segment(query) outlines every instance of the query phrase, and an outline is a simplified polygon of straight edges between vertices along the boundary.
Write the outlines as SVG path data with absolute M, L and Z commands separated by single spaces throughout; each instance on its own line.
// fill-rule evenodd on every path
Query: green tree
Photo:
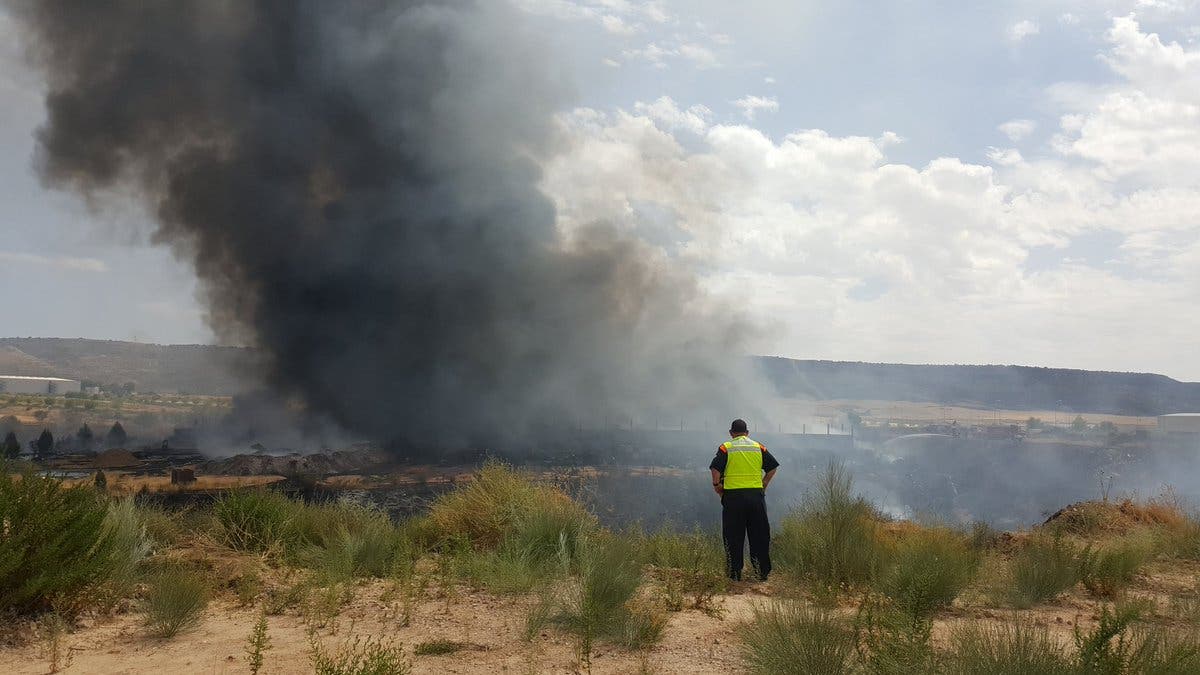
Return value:
M 13 415 L 6 415 L 0 419 L 0 433 L 6 433 L 14 431 L 20 428 L 20 421 Z
M 81 449 L 86 450 L 90 448 L 94 440 L 94 433 L 90 428 L 88 424 L 84 423 L 76 433 L 76 438 Z
M 1073 431 L 1080 432 L 1087 430 L 1087 422 L 1081 415 L 1077 415 L 1075 419 L 1072 422 L 1071 427 Z
M 0 455 L 10 459 L 14 459 L 20 454 L 21 446 L 16 436 L 14 431 L 9 431 L 6 435 L 2 444 L 0 444 Z
M 1043 428 L 1043 422 L 1040 418 L 1034 417 L 1029 417 L 1026 423 L 1026 428 L 1029 430 L 1035 430 Z
M 40 460 L 50 455 L 54 447 L 54 438 L 49 429 L 44 429 L 38 438 L 35 443 L 35 460 Z
M 119 421 L 116 421 L 108 431 L 105 438 L 105 444 L 106 448 L 124 448 L 128 441 L 128 435 Z

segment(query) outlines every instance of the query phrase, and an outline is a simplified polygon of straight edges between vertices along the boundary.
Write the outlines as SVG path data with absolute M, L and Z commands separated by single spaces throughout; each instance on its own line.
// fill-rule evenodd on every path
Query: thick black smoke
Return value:
M 738 389 L 737 364 L 728 360 L 747 327 L 725 316 L 709 317 L 692 280 L 675 272 L 645 247 L 601 227 L 568 245 L 556 232 L 554 208 L 538 189 L 540 160 L 552 152 L 552 118 L 568 99 L 548 65 L 554 61 L 503 2 L 391 0 L 181 0 L 163 3 L 139 0 L 16 0 L 13 11 L 29 36 L 31 55 L 46 74 L 48 121 L 40 133 L 40 168 L 49 183 L 89 196 L 134 193 L 156 217 L 156 237 L 192 263 L 203 283 L 214 329 L 226 340 L 254 344 L 266 354 L 269 383 L 357 433 L 419 442 L 422 434 L 459 431 L 463 438 L 584 421 L 698 413 L 690 404 L 703 400 L 710 415 L 745 412 L 724 407 Z

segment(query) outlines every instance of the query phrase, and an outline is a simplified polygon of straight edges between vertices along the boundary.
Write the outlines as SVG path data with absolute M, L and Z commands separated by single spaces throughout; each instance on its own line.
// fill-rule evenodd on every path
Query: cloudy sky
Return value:
M 795 357 L 908 362 L 1005 363 L 1158 372 L 1189 381 L 1200 376 L 1200 90 L 1200 2 L 1189 0 L 1110 0 L 979 3 L 742 1 L 513 0 L 548 37 L 550 58 L 575 88 L 575 108 L 562 110 L 558 123 L 560 153 L 545 166 L 544 189 L 557 202 L 563 232 L 602 219 L 662 248 L 664 258 L 690 267 L 717 300 L 746 309 L 769 329 L 756 351 Z M 136 214 L 93 216 L 74 197 L 42 189 L 32 169 L 33 136 L 42 116 L 40 80 L 22 66 L 11 22 L 0 15 L 0 292 L 1 334 L 92 337 L 167 342 L 211 342 L 190 270 L 153 243 Z

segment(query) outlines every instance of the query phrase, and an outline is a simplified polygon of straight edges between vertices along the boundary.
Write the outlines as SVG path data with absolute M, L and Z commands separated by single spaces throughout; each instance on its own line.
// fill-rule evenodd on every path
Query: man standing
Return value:
M 761 581 L 766 581 L 772 567 L 769 554 L 770 530 L 765 504 L 765 490 L 772 479 L 779 464 L 763 445 L 749 438 L 747 423 L 741 419 L 734 419 L 729 430 L 731 440 L 720 445 L 710 467 L 714 492 L 721 496 L 722 511 L 722 531 L 727 561 L 727 570 L 730 580 L 741 581 L 745 541 L 748 534 L 751 565 Z

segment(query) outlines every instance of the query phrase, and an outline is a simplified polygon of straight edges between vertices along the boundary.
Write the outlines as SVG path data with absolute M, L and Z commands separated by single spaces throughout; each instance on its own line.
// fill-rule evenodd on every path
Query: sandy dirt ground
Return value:
M 405 647 L 415 673 L 580 673 L 574 637 L 548 628 L 529 643 L 522 640 L 525 616 L 534 599 L 523 597 L 499 597 L 463 588 L 454 589 L 447 597 L 429 597 L 413 608 L 408 626 L 403 625 L 400 602 L 386 597 L 387 583 L 377 582 L 358 587 L 355 599 L 330 623 L 315 632 L 318 640 L 332 650 L 356 636 L 380 637 Z M 63 638 L 63 649 L 71 655 L 64 673 L 247 673 L 244 646 L 260 612 L 255 608 L 240 608 L 227 599 L 211 603 L 200 626 L 167 641 L 149 637 L 136 611 L 92 622 Z M 591 660 L 593 673 L 730 673 L 741 667 L 732 630 L 751 615 L 753 604 L 766 600 L 768 590 L 749 590 L 720 598 L 721 619 L 693 609 L 671 614 L 661 642 L 648 652 L 637 652 L 601 643 Z M 312 672 L 309 660 L 309 628 L 300 614 L 291 610 L 283 615 L 268 617 L 271 644 L 262 673 L 278 674 Z M 0 651 L 0 672 L 31 675 L 51 672 L 43 643 L 32 641 L 22 646 Z M 436 639 L 467 643 L 459 652 L 437 656 L 413 656 L 413 646 Z
M 374 581 L 357 585 L 353 600 L 321 627 L 297 608 L 268 618 L 271 645 L 262 673 L 310 673 L 310 635 L 331 651 L 358 637 L 382 638 L 404 648 L 415 673 L 582 673 L 574 637 L 554 628 L 542 630 L 530 643 L 522 639 L 527 612 L 536 600 L 528 596 L 497 596 L 460 586 L 446 590 L 428 589 L 412 604 L 405 624 L 403 604 L 388 582 Z M 65 673 L 248 673 L 244 647 L 261 610 L 257 607 L 240 607 L 227 595 L 210 603 L 199 626 L 168 640 L 149 637 L 140 614 L 133 610 L 110 617 L 86 621 L 61 641 Z M 602 643 L 596 648 L 592 661 L 592 673 L 726 673 L 743 672 L 736 629 L 752 617 L 754 608 L 769 603 L 784 590 L 773 581 L 767 584 L 744 584 L 716 598 L 713 614 L 691 609 L 670 613 L 661 642 L 642 653 Z M 1065 647 L 1072 645 L 1076 626 L 1085 631 L 1094 628 L 1100 603 L 1082 592 L 1072 592 L 1051 603 L 1018 612 L 965 596 L 936 618 L 933 635 L 934 646 L 945 647 L 956 626 L 968 622 L 1003 622 L 1018 616 L 1046 628 Z M 1129 593 L 1166 610 L 1172 597 L 1194 589 L 1200 565 L 1175 563 L 1149 567 Z M 0 651 L 0 672 L 18 675 L 51 673 L 45 643 L 33 637 Z M 459 651 L 444 655 L 413 655 L 414 646 L 437 639 L 464 643 Z M 836 610 L 850 617 L 856 611 L 851 603 Z

